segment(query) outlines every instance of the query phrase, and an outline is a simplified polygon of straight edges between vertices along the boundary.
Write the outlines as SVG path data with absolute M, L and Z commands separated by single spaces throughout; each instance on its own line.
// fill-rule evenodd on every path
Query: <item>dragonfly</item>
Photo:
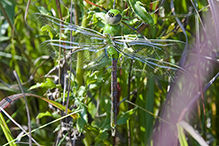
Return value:
M 115 9 L 110 9 L 105 15 L 105 19 L 106 23 L 103 30 L 103 34 L 95 30 L 78 26 L 61 20 L 52 16 L 39 13 L 35 13 L 40 21 L 47 25 L 46 27 L 52 30 L 48 30 L 50 31 L 64 32 L 60 35 L 65 39 L 52 39 L 44 41 L 40 46 L 42 49 L 51 55 L 55 56 L 59 51 L 59 47 L 66 51 L 63 57 L 67 58 L 71 58 L 71 64 L 77 64 L 74 62 L 83 61 L 81 68 L 85 70 L 94 70 L 106 67 L 108 65 L 111 69 L 111 114 L 110 123 L 112 134 L 112 136 L 115 136 L 117 121 L 117 102 L 116 98 L 117 94 L 117 69 L 123 69 L 130 70 L 130 67 L 132 67 L 131 71 L 133 75 L 141 76 L 154 77 L 165 80 L 174 80 L 176 71 L 181 68 L 175 64 L 167 61 L 169 57 L 178 56 L 183 52 L 182 46 L 184 43 L 180 41 L 176 40 L 172 40 L 152 39 L 146 39 L 141 37 L 130 35 L 118 36 L 118 32 L 121 28 L 120 24 L 122 20 L 122 16 L 119 10 Z M 78 60 L 78 52 L 83 52 L 83 60 Z M 70 36 L 73 36 L 73 41 L 70 41 Z

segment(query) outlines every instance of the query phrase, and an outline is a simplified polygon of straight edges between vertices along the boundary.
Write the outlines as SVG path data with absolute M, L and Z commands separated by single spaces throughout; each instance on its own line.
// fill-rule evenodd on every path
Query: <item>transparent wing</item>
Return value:
M 67 61 L 72 61 L 68 64 L 72 63 L 74 68 L 74 65 L 75 67 L 77 63 L 75 62 L 79 61 L 83 62 L 83 65 L 81 66 L 80 67 L 87 70 L 92 70 L 101 68 L 107 66 L 105 65 L 110 65 L 110 60 L 107 55 L 106 51 L 107 45 L 105 44 L 99 44 L 101 45 L 93 44 L 83 44 L 83 46 L 79 43 L 78 42 L 74 42 L 58 40 L 46 40 L 48 41 L 44 41 L 40 46 L 40 48 L 49 50 L 53 52 L 53 57 L 58 58 L 59 50 L 59 48 L 63 49 L 66 51 L 62 51 L 62 59 L 64 59 Z M 83 55 L 79 57 L 78 58 L 79 55 Z M 81 58 L 80 60 L 78 59 Z
M 53 57 L 57 58 L 61 54 L 61 58 L 69 59 L 71 56 L 71 60 L 76 67 L 76 61 L 83 61 L 83 66 L 80 67 L 86 69 L 99 68 L 103 66 L 104 66 L 110 62 L 109 58 L 107 57 L 105 49 L 106 49 L 107 44 L 102 34 L 94 30 L 87 28 L 85 28 L 65 22 L 57 18 L 51 16 L 38 13 L 35 14 L 35 19 L 43 26 L 42 29 L 47 31 L 48 32 L 51 39 L 47 40 L 40 44 L 40 49 L 41 49 L 47 54 Z M 82 60 L 78 60 L 78 52 L 81 52 L 83 55 Z M 61 52 L 60 51 L 61 48 Z
M 100 37 L 103 35 L 97 31 L 96 31 L 92 29 L 81 27 L 77 25 L 71 24 L 67 22 L 61 20 L 57 18 L 52 16 L 39 13 L 35 13 L 34 16 L 35 20 L 36 18 L 37 20 L 42 26 L 45 25 L 50 25 L 55 27 L 57 26 L 59 27 L 55 29 L 67 30 L 71 30 L 75 32 L 77 31 L 78 32 L 82 34 L 90 36 Z
M 86 50 L 90 49 L 97 52 L 99 51 L 92 48 L 100 49 L 100 47 L 99 46 L 104 44 L 104 38 L 102 34 L 94 30 L 87 28 L 83 28 L 79 26 L 68 23 L 61 20 L 57 18 L 51 16 L 38 13 L 34 14 L 36 20 L 43 26 L 41 30 L 47 31 L 49 34 L 50 40 L 48 40 L 42 43 L 40 47 L 47 53 L 51 53 L 51 55 L 55 54 L 59 49 L 60 48 L 65 50 L 66 51 L 74 51 L 75 49 L 82 48 Z M 70 38 L 72 38 L 71 40 L 70 42 Z M 54 46 L 56 47 L 51 47 Z
M 116 47 L 118 51 L 121 55 L 120 59 L 122 63 L 120 67 L 120 68 L 129 69 L 131 68 L 132 73 L 136 75 L 151 77 L 155 77 L 164 80 L 170 80 L 174 79 L 176 71 L 183 68 L 180 68 L 180 67 L 176 65 L 176 61 L 179 60 L 184 48 L 184 42 L 172 40 L 160 40 L 162 39 L 156 40 L 157 39 L 149 40 L 139 39 L 130 38 L 126 39 L 115 40 L 115 44 L 116 44 L 121 47 Z

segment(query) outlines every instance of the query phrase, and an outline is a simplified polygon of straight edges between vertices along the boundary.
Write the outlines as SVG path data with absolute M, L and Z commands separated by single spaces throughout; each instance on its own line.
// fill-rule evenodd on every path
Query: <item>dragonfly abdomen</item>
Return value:
M 111 78 L 111 121 L 112 133 L 113 137 L 115 135 L 117 120 L 117 99 L 116 101 L 117 97 L 117 59 L 112 59 L 112 63 Z

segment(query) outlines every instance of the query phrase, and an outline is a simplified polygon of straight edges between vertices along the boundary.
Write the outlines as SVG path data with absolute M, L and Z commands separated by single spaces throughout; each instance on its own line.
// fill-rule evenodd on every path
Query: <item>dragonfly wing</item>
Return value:
M 158 55 L 162 57 L 165 53 L 167 57 L 168 56 L 180 56 L 182 53 L 184 49 L 185 43 L 181 41 L 168 39 L 164 40 L 160 39 L 152 39 L 148 40 L 140 39 L 138 38 L 137 40 L 133 38 L 128 38 L 128 40 L 124 39 L 126 40 L 120 39 L 121 40 L 116 40 L 116 43 L 121 45 L 122 44 L 127 44 L 128 47 L 132 47 L 132 49 L 136 52 L 142 51 L 140 50 L 143 48 L 148 48 L 147 50 L 147 54 L 149 51 L 152 52 L 157 51 Z
M 52 16 L 44 14 L 39 13 L 35 13 L 34 15 L 34 19 L 38 22 L 37 23 L 41 24 L 41 26 L 49 25 L 50 26 L 55 27 L 54 30 L 60 30 L 60 29 L 64 31 L 67 30 L 67 31 L 70 30 L 74 32 L 77 32 L 90 37 L 94 36 L 97 37 L 101 37 L 99 38 L 103 37 L 103 35 L 97 31 L 96 31 L 92 29 L 82 27 L 77 25 L 71 24 L 69 23 Z M 60 32 L 58 31 L 57 31 L 58 33 Z
M 183 51 L 183 46 L 181 42 L 169 41 L 163 41 L 151 40 L 153 41 L 147 40 L 149 41 L 143 40 L 120 40 L 114 42 L 118 45 L 117 50 L 122 56 L 120 59 L 122 60 L 122 64 L 121 67 L 127 69 L 131 67 L 132 67 L 131 71 L 136 75 L 141 75 L 149 77 L 155 77 L 164 80 L 174 79 L 176 71 L 181 68 L 175 64 L 175 58 L 173 57 L 179 56 Z
M 122 57 L 122 61 L 121 68 L 123 68 L 127 70 L 131 70 L 132 74 L 134 75 L 146 77 L 150 78 L 153 77 L 160 79 L 158 80 L 163 80 L 167 81 L 171 79 L 171 80 L 175 78 L 175 74 L 178 68 L 181 68 L 174 65 L 174 66 L 169 63 L 164 61 L 160 61 L 149 58 L 142 58 L 142 56 L 135 55 L 137 56 L 133 57 Z M 128 56 L 128 54 L 124 54 L 127 56 Z
M 104 67 L 110 63 L 110 59 L 107 56 L 105 52 L 106 46 L 102 44 L 103 45 L 91 44 L 84 44 L 82 47 L 80 43 L 74 42 L 73 42 L 58 40 L 47 40 L 40 44 L 40 48 L 45 50 L 50 51 L 50 55 L 54 57 L 54 58 L 58 58 L 59 52 L 58 52 L 60 47 L 62 51 L 61 59 L 64 60 L 62 59 L 68 60 L 72 62 L 73 66 L 76 66 L 76 62 L 79 61 L 83 61 L 83 66 L 80 67 L 87 70 L 98 69 Z M 84 60 L 78 60 L 79 56 L 78 58 L 77 56 L 80 51 L 83 55 L 83 57 L 79 57 Z M 70 59 L 71 57 L 71 61 Z
M 76 65 L 77 57 L 77 53 L 79 52 L 83 52 L 83 64 L 85 65 L 80 68 L 89 69 L 100 67 L 101 67 L 101 62 L 103 65 L 109 62 L 106 56 L 104 59 L 104 57 L 106 45 L 104 37 L 102 34 L 94 30 L 87 28 L 82 28 L 82 27 L 65 22 L 57 18 L 51 16 L 38 13 L 36 13 L 35 16 L 38 22 L 43 26 L 44 26 L 43 29 L 49 32 L 50 40 L 47 40 L 42 43 L 41 42 L 40 49 L 41 49 L 47 54 L 48 54 L 53 57 L 57 58 L 60 54 L 61 53 L 61 58 L 69 59 L 71 57 L 72 64 Z M 61 52 L 60 51 L 61 48 Z

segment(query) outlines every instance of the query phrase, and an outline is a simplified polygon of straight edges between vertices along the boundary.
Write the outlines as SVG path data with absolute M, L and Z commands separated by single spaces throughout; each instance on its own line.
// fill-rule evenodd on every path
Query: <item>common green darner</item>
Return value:
M 106 14 L 105 18 L 106 20 L 106 24 L 104 28 L 103 33 L 87 28 L 83 28 L 79 26 L 71 24 L 54 17 L 48 15 L 42 14 L 36 14 L 42 23 L 47 24 L 46 28 L 49 28 L 51 32 L 56 29 L 60 32 L 59 29 L 61 29 L 62 34 L 58 34 L 66 40 L 55 39 L 47 40 L 41 44 L 41 48 L 46 51 L 55 55 L 58 51 L 60 47 L 65 50 L 65 54 L 63 57 L 67 58 L 71 58 L 72 63 L 76 65 L 76 61 L 81 61 L 82 66 L 77 66 L 83 69 L 94 70 L 106 67 L 111 65 L 111 122 L 112 134 L 114 137 L 117 123 L 117 100 L 115 100 L 117 93 L 117 68 L 129 70 L 132 66 L 131 72 L 135 75 L 145 76 L 150 77 L 157 77 L 161 79 L 167 80 L 171 80 L 175 78 L 175 73 L 177 69 L 180 69 L 180 67 L 176 65 L 165 60 L 170 57 L 181 54 L 183 50 L 178 46 L 183 44 L 179 41 L 170 40 L 154 39 L 148 40 L 134 36 L 129 35 L 123 36 L 117 36 L 118 31 L 121 27 L 120 28 L 120 24 L 122 17 L 119 11 L 115 9 L 110 9 Z M 78 54 L 79 52 L 83 53 L 83 58 L 80 60 L 78 60 Z M 73 36 L 73 41 L 69 41 L 69 37 Z

